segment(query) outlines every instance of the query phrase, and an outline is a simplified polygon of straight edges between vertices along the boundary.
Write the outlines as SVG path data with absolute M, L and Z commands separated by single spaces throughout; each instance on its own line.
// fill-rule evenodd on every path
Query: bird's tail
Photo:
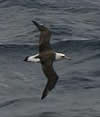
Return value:
M 52 80 L 48 80 L 44 90 L 42 94 L 41 100 L 42 99 L 44 99 L 48 94 L 55 86 L 57 82 L 58 78 Z

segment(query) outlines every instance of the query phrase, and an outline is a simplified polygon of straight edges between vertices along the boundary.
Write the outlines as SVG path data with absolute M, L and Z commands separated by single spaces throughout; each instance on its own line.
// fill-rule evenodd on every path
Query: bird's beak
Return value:
M 65 59 L 69 60 L 73 59 L 71 57 L 67 56 L 65 56 Z
M 32 21 L 35 26 L 39 29 L 40 32 L 41 30 L 41 25 L 36 22 L 37 21 Z

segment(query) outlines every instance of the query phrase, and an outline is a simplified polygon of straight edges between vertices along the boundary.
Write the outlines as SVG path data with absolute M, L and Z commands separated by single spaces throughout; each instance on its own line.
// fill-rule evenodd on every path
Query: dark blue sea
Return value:
M 0 117 L 100 117 L 100 1 L 98 0 L 0 0 Z M 52 32 L 52 37 L 51 42 L 52 46 L 55 51 L 64 53 L 67 55 L 72 57 L 71 61 L 65 60 L 59 61 L 54 63 L 54 68 L 59 76 L 59 80 L 54 90 L 43 100 L 40 99 L 41 95 L 46 83 L 46 78 L 42 71 L 40 64 L 36 63 L 28 63 L 24 62 L 24 57 L 38 53 L 38 49 L 39 33 L 35 26 L 32 23 L 32 19 L 48 27 Z

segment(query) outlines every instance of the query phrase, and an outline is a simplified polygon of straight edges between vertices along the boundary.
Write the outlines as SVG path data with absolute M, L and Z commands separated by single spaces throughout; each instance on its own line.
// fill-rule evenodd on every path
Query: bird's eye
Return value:
M 64 56 L 61 57 L 64 58 Z

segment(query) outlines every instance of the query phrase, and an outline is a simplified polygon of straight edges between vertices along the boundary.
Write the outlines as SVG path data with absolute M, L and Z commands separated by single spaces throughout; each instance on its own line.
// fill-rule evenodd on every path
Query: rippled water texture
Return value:
M 51 1 L 49 0 L 0 0 L 0 117 L 99 117 L 100 115 L 100 52 L 100 1 L 96 0 L 60 0 L 62 1 L 54 0 Z M 40 64 L 36 64 L 26 63 L 23 61 L 26 56 L 32 55 L 38 52 L 38 47 L 39 33 L 35 26 L 32 24 L 32 20 L 36 20 L 41 24 L 43 24 L 50 28 L 53 34 L 51 42 L 53 47 L 57 52 L 61 52 L 72 57 L 72 61 L 67 61 L 65 60 L 54 63 L 55 70 L 59 76 L 59 80 L 55 88 L 48 96 L 45 100 L 41 101 L 41 95 L 44 87 L 46 83 L 46 78 L 42 72 Z

